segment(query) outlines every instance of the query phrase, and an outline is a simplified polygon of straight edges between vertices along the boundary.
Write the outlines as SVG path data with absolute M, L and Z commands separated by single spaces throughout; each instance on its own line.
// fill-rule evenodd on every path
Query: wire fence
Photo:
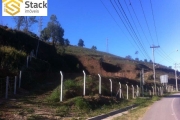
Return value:
M 19 88 L 21 88 L 21 81 L 22 83 L 22 88 L 23 86 L 23 82 L 29 82 L 26 84 L 30 86 L 29 84 L 33 79 L 36 83 L 37 82 L 41 80 L 48 83 L 55 81 L 59 81 L 60 82 L 61 77 L 60 73 L 56 72 L 57 73 L 45 72 L 39 72 L 31 73 L 31 75 L 29 71 L 24 71 L 22 75 L 22 82 L 21 79 L 21 71 L 18 76 L 0 78 L 0 99 L 3 98 L 9 98 L 14 95 L 16 94 L 16 90 Z M 155 89 L 152 87 L 150 87 L 144 86 L 143 91 L 140 86 L 136 85 L 132 86 L 128 85 L 129 86 L 128 90 L 122 80 L 120 80 L 121 84 L 123 85 L 121 89 L 122 90 L 121 95 L 125 97 L 128 91 L 129 94 L 132 99 L 135 96 L 140 96 L 144 97 L 156 95 L 161 95 L 161 92 L 159 91 L 165 91 L 172 92 L 174 87 L 173 86 L 169 86 L 166 88 L 164 87 L 166 86 L 157 88 L 157 89 L 155 94 Z M 119 84 L 116 84 L 120 81 L 116 79 L 115 78 L 112 82 L 112 87 L 111 94 L 109 94 L 110 90 L 110 83 L 108 78 L 102 78 L 102 91 L 103 89 L 106 93 L 107 94 L 112 96 L 112 92 L 113 90 L 113 95 L 119 96 L 117 95 L 120 94 L 119 89 Z M 85 79 L 87 79 L 86 84 L 87 89 L 86 87 L 87 94 L 89 89 L 89 94 L 93 92 L 90 91 L 94 90 L 98 95 L 99 83 L 99 79 L 97 75 L 96 76 L 95 78 L 90 79 L 89 77 L 93 77 L 93 75 L 88 75 L 86 76 L 90 76 Z M 76 79 L 79 80 L 83 83 L 83 73 L 63 73 L 64 78 L 67 80 L 74 80 L 74 78 L 78 78 Z
M 20 87 L 20 80 L 18 76 L 12 77 L 8 77 L 8 76 L 4 78 L 0 78 L 0 98 L 8 98 L 8 97 L 16 94 L 17 92 L 17 88 Z

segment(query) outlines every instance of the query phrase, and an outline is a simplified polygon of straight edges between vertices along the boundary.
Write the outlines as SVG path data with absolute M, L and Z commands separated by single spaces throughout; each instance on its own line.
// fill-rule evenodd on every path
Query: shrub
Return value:
M 77 84 L 78 83 L 73 80 L 66 80 L 64 83 L 64 85 L 65 89 L 70 90 L 75 90 L 80 86 Z
M 9 69 L 10 70 L 15 71 L 16 69 L 16 71 L 22 67 L 23 66 L 26 59 L 26 55 L 27 56 L 25 52 L 16 50 L 15 48 L 6 46 L 1 46 L 0 49 L 0 57 L 1 55 L 0 60 L 0 62 L 1 66 Z
M 85 99 L 81 97 L 77 97 L 77 99 L 75 101 L 75 105 L 78 109 L 83 110 L 89 110 L 90 109 L 90 105 Z

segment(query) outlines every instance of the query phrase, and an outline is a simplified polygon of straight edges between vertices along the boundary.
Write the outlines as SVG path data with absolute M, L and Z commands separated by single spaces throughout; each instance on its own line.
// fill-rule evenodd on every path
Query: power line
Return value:
M 142 52 L 143 56 L 146 58 L 144 54 L 141 50 L 136 42 L 133 37 L 131 33 L 122 19 L 120 15 L 114 5 L 111 0 L 110 1 L 111 3 L 116 12 L 121 20 L 123 24 L 127 30 L 130 35 L 133 39 L 136 44 L 141 52 Z
M 173 60 L 166 54 L 162 48 L 158 49 L 162 51 L 160 51 L 161 53 L 158 52 L 159 55 L 163 58 L 165 58 L 165 60 L 170 61 L 175 61 Z M 159 46 L 159 44 L 157 32 L 157 30 L 155 22 L 154 14 L 151 0 L 150 0 L 151 8 L 153 19 L 155 30 L 157 41 Z M 133 11 L 140 26 L 142 31 L 143 31 L 143 33 L 145 37 L 149 44 L 150 44 L 144 32 L 144 30 L 143 30 L 141 25 L 136 14 L 132 4 L 131 5 L 131 1 L 129 0 L 130 4 L 131 7 Z M 149 26 L 147 23 L 147 21 L 144 11 L 141 1 L 139 0 L 140 2 L 143 13 L 146 23 L 147 26 L 151 37 L 152 38 L 150 31 Z M 125 0 L 123 1 L 127 2 Z
M 157 40 L 158 46 L 159 44 L 159 40 L 157 32 L 157 28 L 155 23 L 155 19 L 153 10 L 152 1 L 150 0 L 151 10 L 152 13 L 154 26 Z M 170 60 L 170 58 L 173 62 L 175 60 L 173 60 L 166 54 L 162 48 L 160 48 L 160 49 L 164 56 Z
M 157 30 L 155 22 L 154 14 L 152 4 L 151 0 L 150 0 L 151 8 L 153 18 L 155 30 L 157 41 L 159 46 L 158 34 L 157 36 Z
M 113 16 L 105 5 L 102 1 L 103 0 L 100 0 L 102 4 L 105 8 L 111 17 L 120 29 L 125 36 L 126 36 L 128 40 L 135 49 L 136 49 L 136 48 L 133 43 L 129 40 L 127 36 L 121 28 L 120 26 Z
M 175 63 L 177 62 L 175 61 L 171 58 L 170 59 L 169 55 L 165 54 L 166 53 L 161 50 L 163 49 L 158 49 L 162 51 L 158 51 L 162 53 L 160 54 L 162 54 L 166 57 L 163 57 L 168 60 L 169 61 L 171 62 L 169 63 L 173 63 L 174 62 Z M 172 62 L 172 61 L 173 61 L 173 62 Z
M 137 35 L 133 27 L 132 26 L 132 25 L 129 20 L 129 19 L 126 14 L 120 2 L 119 1 L 119 0 L 118 1 L 118 2 L 127 20 L 130 26 L 130 27 L 135 35 L 140 45 L 144 51 L 148 58 L 149 57 L 150 58 L 142 44 Z
M 129 5 L 130 3 L 131 9 L 132 9 L 135 16 L 142 31 L 149 45 L 151 45 L 148 39 L 147 38 L 147 37 L 141 25 L 136 13 L 130 0 L 129 1 Z M 126 4 L 127 4 L 126 1 L 127 0 L 124 0 Z
M 154 41 L 151 34 L 147 20 L 145 14 L 141 1 L 142 0 L 139 0 L 141 6 L 142 12 L 143 10 L 144 19 L 145 17 L 146 25 L 147 25 L 150 36 L 153 43 L 154 45 Z
M 124 0 L 126 7 L 127 8 L 134 25 L 135 25 L 136 30 L 141 40 L 142 39 L 137 28 L 136 23 L 134 22 L 134 20 L 126 2 L 126 1 Z M 143 41 L 142 41 L 142 45 L 144 45 Z M 136 17 L 137 18 L 137 16 Z M 139 23 L 139 24 L 141 24 Z M 141 26 L 141 25 L 140 25 Z M 141 27 L 142 28 L 142 27 Z M 144 32 L 144 31 L 143 31 Z

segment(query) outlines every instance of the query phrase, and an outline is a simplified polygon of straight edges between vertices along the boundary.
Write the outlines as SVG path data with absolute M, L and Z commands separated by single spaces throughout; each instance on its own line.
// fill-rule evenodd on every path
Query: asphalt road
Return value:
M 174 94 L 164 98 L 154 103 L 147 111 L 142 119 L 143 120 L 180 120 L 180 93 L 176 93 L 178 94 Z

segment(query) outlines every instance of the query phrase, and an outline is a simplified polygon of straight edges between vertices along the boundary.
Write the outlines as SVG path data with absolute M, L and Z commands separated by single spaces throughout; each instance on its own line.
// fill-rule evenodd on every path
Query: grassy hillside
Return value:
M 87 74 L 97 75 L 98 73 L 105 77 L 118 78 L 125 78 L 135 80 L 139 80 L 139 72 L 143 67 L 145 71 L 145 81 L 150 82 L 153 80 L 152 63 L 125 59 L 125 58 L 107 53 L 86 48 L 74 46 L 60 46 L 58 45 L 54 47 L 50 44 L 46 43 L 42 41 L 39 41 L 39 50 L 36 58 L 46 62 L 49 66 L 49 70 L 55 72 L 62 71 L 66 73 L 82 73 L 82 70 L 86 70 Z M 11 71 L 17 71 L 22 69 L 25 64 L 26 60 L 26 56 L 29 55 L 32 50 L 34 50 L 34 55 L 36 52 L 38 41 L 37 37 L 32 36 L 24 33 L 24 32 L 11 29 L 5 26 L 0 26 L 0 43 L 1 47 L 0 51 L 1 55 L 1 68 L 6 68 Z M 158 64 L 156 68 L 156 76 L 158 82 L 161 74 L 168 74 L 170 79 L 174 79 L 174 70 L 168 68 L 164 66 Z
M 39 40 L 39 51 L 36 57 L 33 57 L 29 63 L 28 68 L 26 65 L 27 56 L 31 53 L 32 50 L 36 51 L 38 39 L 21 31 L 10 29 L 4 26 L 0 26 L 0 98 L 4 98 L 6 76 L 10 76 L 9 96 L 16 99 L 16 101 L 8 101 L 7 104 L 3 104 L 0 108 L 0 118 L 20 118 L 26 116 L 27 119 L 44 119 L 68 117 L 84 117 L 84 115 L 88 117 L 108 112 L 115 109 L 124 107 L 127 105 L 135 104 L 135 100 L 132 97 L 132 85 L 139 85 L 140 77 L 140 72 L 143 68 L 145 72 L 144 76 L 145 80 L 144 90 L 145 88 L 145 96 L 148 96 L 148 90 L 152 90 L 153 82 L 154 84 L 153 78 L 152 63 L 140 61 L 131 60 L 104 52 L 76 46 L 62 46 L 58 45 L 54 46 Z M 161 65 L 157 65 L 156 70 L 156 81 L 158 82 L 157 86 L 160 86 L 159 81 L 160 75 L 168 74 L 170 83 L 174 85 L 175 83 L 174 74 L 174 70 L 173 70 Z M 13 96 L 14 82 L 14 75 L 18 76 L 20 69 L 22 72 L 22 85 L 20 90 L 18 87 L 17 95 Z M 63 96 L 63 102 L 59 102 L 60 88 L 60 72 L 62 70 L 64 79 Z M 83 96 L 83 69 L 86 73 L 86 96 Z M 124 99 L 119 99 L 118 95 L 119 87 L 119 81 L 122 85 L 122 95 Z M 102 79 L 102 91 L 100 96 L 99 94 L 99 79 L 98 74 L 100 74 Z M 129 84 L 129 98 L 132 100 L 125 100 L 126 96 L 126 84 Z M 109 79 L 112 79 L 112 94 L 110 91 L 110 83 Z

